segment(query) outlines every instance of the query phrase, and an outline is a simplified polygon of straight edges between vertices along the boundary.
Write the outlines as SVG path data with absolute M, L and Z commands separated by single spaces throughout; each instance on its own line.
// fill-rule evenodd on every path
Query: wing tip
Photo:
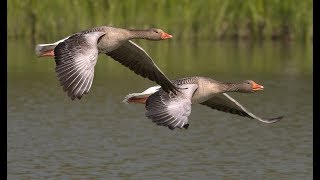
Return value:
M 188 123 L 184 125 L 183 124 L 183 128 L 188 129 L 189 125 L 189 123 Z
M 285 117 L 283 114 L 282 116 L 280 116 L 270 119 L 271 120 L 275 122 L 279 121 Z
M 183 128 L 187 130 L 189 126 L 189 123 L 186 124 L 181 127 L 179 126 L 170 126 L 172 125 L 167 126 L 170 130 L 174 130 L 176 128 L 182 129 Z M 156 125 L 161 126 L 163 125 L 158 125 L 158 124 Z
M 264 121 L 261 121 L 269 124 L 277 122 L 284 118 L 284 116 L 279 116 L 277 117 L 265 119 Z

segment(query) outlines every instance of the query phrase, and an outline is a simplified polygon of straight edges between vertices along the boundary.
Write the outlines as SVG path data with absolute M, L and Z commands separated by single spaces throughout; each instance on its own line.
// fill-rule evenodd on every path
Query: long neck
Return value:
M 222 83 L 221 86 L 221 90 L 224 92 L 238 92 L 240 89 L 240 84 L 236 83 Z
M 130 39 L 147 39 L 151 40 L 153 38 L 151 38 L 149 33 L 148 32 L 150 31 L 144 30 L 129 30 Z

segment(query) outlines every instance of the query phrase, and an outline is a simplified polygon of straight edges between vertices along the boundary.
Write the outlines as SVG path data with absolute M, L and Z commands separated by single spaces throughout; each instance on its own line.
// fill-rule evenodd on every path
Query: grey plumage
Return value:
M 94 69 L 99 53 L 104 53 L 144 78 L 147 78 L 157 83 L 167 92 L 178 92 L 178 88 L 172 84 L 172 83 L 156 65 L 148 54 L 139 46 L 131 41 L 130 39 L 141 38 L 152 40 L 161 40 L 161 33 L 166 34 L 161 30 L 157 29 L 143 30 L 129 30 L 107 26 L 102 26 L 79 32 L 55 43 L 38 45 L 37 44 L 36 51 L 39 56 L 46 51 L 43 50 L 49 50 L 54 48 L 54 53 L 56 65 L 56 69 L 57 76 L 63 89 L 72 100 L 76 98 L 81 99 L 82 95 L 88 93 L 92 84 L 94 76 Z
M 247 80 L 241 83 L 223 83 L 209 78 L 201 77 L 190 77 L 171 81 L 180 89 L 180 92 L 175 95 L 172 93 L 167 93 L 161 89 L 150 95 L 146 101 L 146 116 L 158 125 L 168 127 L 169 129 L 182 128 L 188 129 L 189 125 L 188 118 L 191 113 L 191 104 L 201 104 L 220 111 L 258 120 L 264 123 L 273 123 L 278 121 L 283 118 L 283 116 L 268 118 L 261 118 L 255 115 L 242 106 L 242 105 L 226 93 L 224 92 L 234 92 L 251 93 L 263 89 L 263 86 L 257 84 L 251 80 Z M 133 93 L 131 97 L 140 96 L 141 93 Z
M 152 81 L 154 81 L 162 87 L 164 91 L 168 92 L 170 91 L 175 92 L 178 90 L 157 66 L 152 59 L 143 49 L 133 42 L 129 40 L 116 49 L 110 52 L 106 53 L 108 56 L 112 57 L 112 58 L 136 73 L 137 74 L 142 76 L 142 77 L 150 79 Z
M 55 70 L 57 74 L 58 79 L 63 87 L 63 90 L 69 95 L 73 101 L 76 97 L 80 100 L 84 93 L 85 94 L 89 92 L 90 87 L 91 87 L 94 75 L 94 67 L 97 61 L 98 53 L 97 45 L 96 43 L 98 38 L 105 34 L 102 32 L 92 32 L 88 34 L 79 34 L 75 35 L 64 41 L 58 44 L 54 50 L 56 66 Z
M 146 116 L 158 125 L 166 126 L 171 129 L 177 128 L 183 128 L 188 122 L 188 117 L 191 113 L 191 98 L 194 92 L 198 88 L 198 84 L 186 84 L 180 86 L 181 90 L 176 96 L 172 93 L 167 93 L 162 90 L 160 90 L 150 96 L 149 97 L 146 102 Z

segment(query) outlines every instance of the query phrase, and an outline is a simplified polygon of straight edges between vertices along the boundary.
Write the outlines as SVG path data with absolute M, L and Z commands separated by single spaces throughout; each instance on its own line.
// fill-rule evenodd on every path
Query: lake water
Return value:
M 189 119 L 190 125 L 188 130 L 180 129 L 172 130 L 155 124 L 145 117 L 144 105 L 127 105 L 122 103 L 123 97 L 129 93 L 141 92 L 155 83 L 136 75 L 131 71 L 105 55 L 100 55 L 96 68 L 94 81 L 90 93 L 79 100 L 72 101 L 62 90 L 55 75 L 53 58 L 36 58 L 33 46 L 27 43 L 8 40 L 8 67 L 7 172 L 8 179 L 291 179 L 313 179 L 313 144 L 312 140 L 313 130 L 313 110 L 312 57 L 313 47 L 311 43 L 302 44 L 298 43 L 283 44 L 278 42 L 253 43 L 217 42 L 177 42 L 173 40 L 157 42 L 137 41 L 149 54 L 165 74 L 171 79 L 197 75 L 209 77 L 223 81 L 234 82 L 251 79 L 265 87 L 263 91 L 252 94 L 228 93 L 255 114 L 262 117 L 286 115 L 282 121 L 272 124 L 265 124 L 258 121 L 213 110 L 203 105 L 194 105 Z

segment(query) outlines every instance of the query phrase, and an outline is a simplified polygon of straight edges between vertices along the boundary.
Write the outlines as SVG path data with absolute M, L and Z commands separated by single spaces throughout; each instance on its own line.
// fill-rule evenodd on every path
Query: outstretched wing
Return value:
M 54 50 L 56 66 L 55 70 L 61 86 L 63 86 L 63 90 L 67 92 L 68 96 L 73 100 L 77 97 L 79 100 L 83 95 L 88 93 L 91 87 L 94 75 L 94 67 L 97 61 L 98 53 L 97 44 L 98 38 L 104 35 L 104 32 L 92 32 L 84 34 L 79 33 L 72 36 L 66 40 L 60 43 L 56 46 Z
M 149 97 L 146 102 L 146 116 L 158 125 L 167 127 L 173 130 L 175 127 L 181 128 L 183 127 L 187 129 L 189 124 L 188 123 L 188 117 L 191 112 L 191 99 L 195 91 L 199 86 L 196 84 L 187 84 L 179 86 L 181 88 L 180 92 L 175 95 L 172 93 L 166 93 L 164 90 L 160 90 L 150 96 Z
M 161 86 L 163 90 L 167 92 L 171 91 L 175 93 L 178 91 L 176 86 L 171 82 L 157 66 L 149 55 L 139 46 L 133 42 L 129 40 L 122 45 L 116 49 L 110 52 L 106 53 L 108 56 L 112 57 L 112 58 L 136 73 L 137 74 L 142 76 L 142 77 L 150 79 L 152 81 L 154 81 Z
M 227 94 L 226 93 L 222 93 L 222 94 L 217 95 L 206 101 L 199 104 L 205 105 L 217 110 L 229 113 L 235 114 L 246 117 L 258 120 L 265 123 L 273 123 L 278 121 L 283 118 L 283 116 L 272 118 L 262 118 L 258 117 L 246 109 L 239 103 L 234 99 Z

